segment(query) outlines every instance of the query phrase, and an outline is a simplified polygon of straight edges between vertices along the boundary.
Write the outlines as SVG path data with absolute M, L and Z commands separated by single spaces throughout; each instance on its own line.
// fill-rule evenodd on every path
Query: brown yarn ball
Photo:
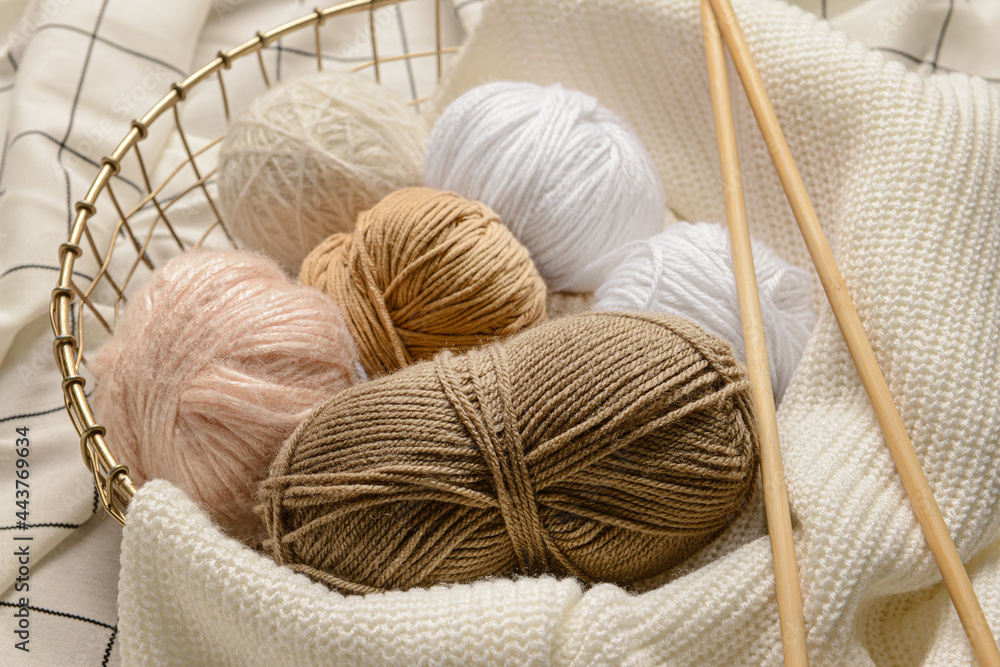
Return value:
M 343 392 L 318 407 L 285 442 L 260 490 L 258 511 L 269 533 L 263 547 L 275 560 L 343 592 L 363 593 L 521 573 L 573 575 L 585 581 L 634 582 L 666 571 L 719 534 L 747 504 L 755 483 L 758 450 L 747 377 L 729 345 L 686 320 L 662 314 L 593 312 L 559 318 L 504 341 L 459 355 L 448 353 Z
M 299 278 L 306 285 L 319 287 L 340 304 L 356 340 L 362 364 L 370 377 L 393 371 L 430 356 L 443 349 L 464 350 L 516 333 L 545 319 L 546 288 L 526 250 L 500 222 L 498 215 L 486 206 L 451 193 L 427 188 L 407 188 L 389 195 L 371 209 L 360 215 L 353 233 L 333 234 L 305 258 Z

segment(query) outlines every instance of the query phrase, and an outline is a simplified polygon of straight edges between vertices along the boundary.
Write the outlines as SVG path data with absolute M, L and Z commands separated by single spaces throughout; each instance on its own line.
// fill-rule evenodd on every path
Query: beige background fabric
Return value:
M 63 409 L 48 322 L 48 297 L 56 279 L 57 246 L 66 236 L 72 203 L 83 196 L 101 156 L 109 153 L 128 128 L 170 85 L 220 49 L 310 10 L 300 3 L 227 0 L 161 3 L 118 0 L 49 1 L 0 3 L 0 123 L 4 131 L 3 167 L 0 176 L 0 420 L 0 590 L 0 662 L 18 664 L 119 664 L 120 632 L 116 606 L 120 528 L 98 509 L 94 486 L 80 460 L 78 441 Z M 826 534 L 824 521 L 798 505 L 811 556 L 832 567 L 852 539 L 887 552 L 861 594 L 834 599 L 839 609 L 810 597 L 812 619 L 838 619 L 848 606 L 856 616 L 853 624 L 829 623 L 830 632 L 810 638 L 822 651 L 860 645 L 874 660 L 940 663 L 965 656 L 962 633 L 926 554 L 913 546 L 912 525 L 898 490 L 889 490 L 872 512 L 891 512 L 893 519 L 867 533 Z M 833 26 L 923 76 L 955 70 L 1000 78 L 1000 9 L 989 0 L 801 0 L 805 9 L 830 18 Z M 879 306 L 879 288 L 890 276 L 915 295 L 939 288 L 954 298 L 934 303 L 951 318 L 958 338 L 983 325 L 984 310 L 967 310 L 968 292 L 947 292 L 957 284 L 945 280 L 964 255 L 941 256 L 934 248 L 954 241 L 964 253 L 996 247 L 989 236 L 970 238 L 957 223 L 993 209 L 970 204 L 957 215 L 870 254 L 855 252 L 868 242 L 870 228 L 846 226 L 832 230 L 849 276 L 863 276 L 861 306 Z M 813 173 L 824 216 L 851 215 L 856 204 L 840 196 L 845 183 L 869 202 L 891 194 L 877 214 L 903 231 L 925 211 L 983 184 L 970 174 L 965 182 L 953 177 L 964 163 L 985 159 L 984 154 L 965 154 L 961 163 L 950 164 L 946 155 L 915 179 L 912 170 L 924 147 L 917 145 L 896 173 L 861 172 L 852 179 L 822 154 L 802 153 L 802 164 L 829 165 L 830 174 Z M 967 350 L 918 327 L 914 345 L 927 344 L 925 382 L 907 384 L 913 345 L 889 336 L 879 350 L 891 383 L 904 392 L 903 408 L 918 443 L 942 438 L 942 428 L 982 429 L 992 395 L 971 396 L 941 369 L 967 362 Z M 614 589 L 600 589 L 578 606 L 579 592 L 570 583 L 542 582 L 528 594 L 522 581 L 507 592 L 497 587 L 494 602 L 536 593 L 550 605 L 535 619 L 562 618 L 562 635 L 549 625 L 528 644 L 534 655 L 566 660 L 613 659 L 614 627 L 640 630 L 651 616 L 626 605 Z M 960 524 L 957 535 L 988 609 L 1000 609 L 997 590 L 982 587 L 1000 576 L 998 546 L 987 544 L 996 531 L 996 518 L 968 510 L 988 498 L 975 494 L 982 471 L 943 465 L 950 453 L 931 448 L 926 461 L 933 483 L 964 491 L 944 504 L 947 518 Z M 731 581 L 752 583 L 747 599 L 766 600 L 769 569 L 759 513 L 750 513 L 739 529 L 686 567 L 713 576 L 720 591 Z M 840 435 L 874 444 L 869 408 L 850 381 L 836 376 L 810 398 L 791 402 L 781 417 L 788 442 L 818 442 L 835 434 L 811 431 L 810 417 L 830 400 L 853 431 Z M 995 132 L 995 119 L 957 110 L 985 108 L 966 88 L 938 75 L 923 94 L 929 98 L 908 118 L 928 137 L 937 136 L 926 115 L 937 108 L 939 127 L 959 125 L 967 137 Z M 700 619 L 722 635 L 772 638 L 735 657 L 747 664 L 773 658 L 772 616 L 739 612 L 723 595 L 713 617 Z M 810 481 L 818 477 L 836 478 L 851 459 L 817 458 L 809 447 L 792 448 L 786 453 L 793 504 L 828 492 Z M 14 536 L 31 536 L 31 654 L 15 650 L 13 633 L 17 575 Z M 417 0 L 400 9 L 380 10 L 380 45 L 386 54 L 411 48 L 433 4 Z M 17 530 L 13 475 L 15 428 L 29 428 L 31 484 L 29 529 Z M 849 370 L 827 313 L 802 368 L 804 378 L 829 362 Z M 310 52 L 293 44 L 268 49 L 267 64 L 287 76 L 311 64 Z M 708 209 L 698 203 L 714 193 L 674 187 L 670 204 L 685 218 L 701 213 L 721 216 L 721 198 Z M 747 163 L 771 189 L 749 203 L 758 214 L 780 210 L 760 146 L 747 150 Z M 850 126 L 844 119 L 785 111 L 799 131 L 818 138 Z M 413 95 L 429 94 L 434 74 L 397 68 L 389 83 Z M 875 331 L 893 331 L 915 314 L 905 299 L 884 312 L 871 309 Z M 364 58 L 365 28 L 355 25 L 336 52 L 343 67 Z M 482 13 L 479 0 L 454 0 L 453 16 L 471 27 Z M 775 226 L 766 234 L 792 258 L 805 261 L 794 237 Z M 461 643 L 488 626 L 465 620 L 455 623 L 446 640 Z M 181 511 L 178 521 L 193 509 L 168 489 L 157 487 L 147 495 Z M 357 647 L 385 660 L 406 654 L 378 651 L 377 635 L 399 648 L 376 628 Z M 702 600 L 692 578 L 673 583 L 672 601 Z M 892 477 L 885 455 L 867 454 L 875 484 Z M 501 633 L 487 633 L 481 656 L 506 655 Z M 992 286 L 988 263 L 962 287 Z M 703 71 L 702 56 L 686 32 L 689 65 Z M 562 0 L 555 11 L 569 17 L 587 2 Z M 212 540 L 211 528 L 194 515 L 190 531 Z M 698 655 L 693 646 L 680 641 L 671 655 L 692 659 Z M 710 116 L 705 107 L 699 142 L 710 147 Z M 869 500 L 862 490 L 843 499 L 839 511 Z M 935 410 L 937 396 L 960 395 L 945 411 Z M 181 150 L 175 138 L 163 137 L 162 156 Z M 151 581 L 135 595 L 153 596 L 164 581 Z M 727 551 L 740 551 L 739 560 L 707 564 Z M 200 105 L 218 104 L 207 97 L 188 100 L 194 116 Z M 630 653 L 635 662 L 649 662 L 663 653 Z M 857 58 L 859 46 L 839 41 L 845 54 Z M 749 114 L 742 110 L 743 137 L 752 135 Z M 892 272 L 901 264 L 914 269 L 901 277 Z M 710 164 L 702 169 L 702 179 L 715 178 Z M 705 609 L 701 603 L 688 611 L 693 619 Z M 469 594 L 470 605 L 491 599 Z M 903 79 L 910 93 L 920 80 Z M 913 264 L 913 257 L 928 257 L 928 265 Z M 840 635 L 857 632 L 857 645 Z M 480 620 L 499 618 L 487 608 Z M 799 29 L 812 24 L 788 20 Z M 835 575 L 829 586 L 845 585 Z M 151 561 L 148 577 L 158 577 Z
M 953 71 L 975 74 L 994 81 L 1000 81 L 1000 41 L 996 37 L 1000 28 L 1000 4 L 987 0 L 789 0 L 789 4 L 796 5 L 830 21 L 833 26 L 869 47 L 923 74 Z M 470 29 L 480 21 L 484 0 L 457 0 L 454 4 L 456 13 L 463 26 Z M 562 0 L 556 10 L 563 15 L 571 13 L 579 0 Z

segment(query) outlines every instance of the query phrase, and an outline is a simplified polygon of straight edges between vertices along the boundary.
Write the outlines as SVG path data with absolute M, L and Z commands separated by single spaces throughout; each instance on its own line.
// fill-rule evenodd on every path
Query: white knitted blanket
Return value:
M 920 78 L 801 11 L 774 0 L 734 2 L 778 115 L 916 448 L 994 631 L 1000 630 L 1000 271 L 1000 89 L 958 73 Z M 128 663 L 167 664 L 773 664 L 782 658 L 770 552 L 759 501 L 722 537 L 646 593 L 632 594 L 609 584 L 583 590 L 574 580 L 525 579 L 345 598 L 273 564 L 221 535 L 197 507 L 166 482 L 145 485 L 130 508 L 124 539 L 119 597 L 122 657 Z M 817 290 L 818 324 L 778 415 L 813 664 L 968 664 L 972 659 L 968 644 L 916 522 L 831 313 Z M 614 0 L 502 0 L 486 6 L 479 28 L 438 93 L 439 106 L 479 82 L 497 78 L 561 83 L 593 94 L 633 124 L 659 165 L 670 205 L 680 219 L 721 221 L 725 218 L 696 0 L 650 0 L 624 7 Z M 808 267 L 808 257 L 734 73 L 731 77 L 752 232 L 794 262 Z

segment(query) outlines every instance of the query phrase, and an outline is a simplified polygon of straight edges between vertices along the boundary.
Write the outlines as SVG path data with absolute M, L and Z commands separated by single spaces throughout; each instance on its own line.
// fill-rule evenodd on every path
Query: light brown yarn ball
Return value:
M 445 349 L 463 350 L 487 343 L 539 323 L 545 319 L 546 288 L 527 252 L 488 207 L 455 194 L 427 188 L 409 188 L 393 193 L 359 216 L 354 233 L 332 235 L 304 260 L 300 277 L 302 283 L 320 288 L 340 304 L 358 344 L 361 362 L 369 376 L 391 372 Z
M 267 253 L 293 275 L 298 273 L 303 258 L 329 234 L 352 230 L 356 217 L 392 191 L 420 183 L 427 129 L 422 118 L 383 87 L 361 74 L 323 71 L 279 83 L 259 98 L 229 126 L 220 154 L 218 185 L 221 211 L 233 235 L 246 247 Z
M 754 486 L 758 454 L 748 381 L 730 346 L 686 320 L 656 313 L 590 313 L 556 319 L 509 339 L 459 356 L 448 353 L 344 392 L 318 407 L 285 442 L 261 488 L 259 512 L 269 532 L 264 547 L 277 561 L 341 591 L 363 593 L 521 573 L 571 574 L 585 581 L 634 582 L 666 571 L 721 532 L 747 504 Z

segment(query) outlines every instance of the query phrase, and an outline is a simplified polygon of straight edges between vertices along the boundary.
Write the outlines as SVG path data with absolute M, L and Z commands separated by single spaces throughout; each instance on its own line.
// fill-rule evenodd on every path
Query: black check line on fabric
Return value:
M 273 45 L 266 47 L 266 50 L 275 51 L 300 56 L 307 57 L 314 61 L 316 57 L 316 52 L 298 48 L 281 45 L 280 40 Z M 370 60 L 370 56 L 355 56 L 347 57 L 328 54 L 323 54 L 321 58 L 325 61 L 337 62 L 344 64 L 357 64 L 366 62 Z
M 116 630 L 116 626 L 111 625 L 94 619 L 70 613 L 64 612 L 29 605 L 25 607 L 31 611 L 85 622 L 111 630 Z M 6 601 L 0 601 L 0 606 L 17 608 L 19 606 L 15 603 Z
M 0 531 L 9 530 L 25 530 L 35 528 L 57 528 L 74 529 L 79 528 L 81 524 L 50 522 L 40 523 L 5 526 L 0 526 Z
M 949 0 L 948 8 L 941 26 L 934 53 L 933 59 L 931 63 L 932 67 L 936 70 L 938 66 L 938 62 L 945 36 L 947 30 L 954 10 L 954 0 Z
M 94 34 L 75 26 L 58 23 L 48 23 L 39 28 L 36 34 L 48 29 L 58 29 L 70 31 L 86 36 L 90 37 L 101 43 L 105 44 L 125 53 L 143 59 L 171 70 L 182 77 L 185 75 L 184 71 L 177 67 L 155 57 L 134 50 L 116 43 L 106 38 Z
M 409 55 L 410 51 L 408 44 L 406 32 L 402 16 L 402 12 L 400 7 L 397 3 L 394 7 L 397 25 L 399 30 L 403 52 Z M 411 60 L 407 59 L 404 61 L 409 81 L 411 93 L 411 99 L 415 100 L 418 98 Z
M 31 413 L 18 414 L 0 418 L 0 423 L 19 420 L 51 414 L 62 411 L 66 409 L 64 405 L 57 406 L 58 407 Z M 85 396 L 89 399 L 93 391 L 85 393 Z
M 2 196 L 4 192 L 2 189 L 3 179 L 3 175 L 6 163 L 10 138 L 9 130 L 5 130 L 2 155 L 0 155 L 0 196 Z
M 307 57 L 313 61 L 316 57 L 316 52 L 284 45 L 280 39 L 264 50 L 276 52 L 275 69 L 275 82 L 282 81 L 281 68 L 283 54 L 290 54 L 298 56 Z M 324 53 L 321 57 L 325 61 L 329 61 L 344 64 L 358 64 L 370 61 L 370 56 L 338 56 Z M 405 28 L 400 7 L 396 4 L 397 22 L 399 28 L 402 46 L 402 55 L 410 54 Z M 407 69 L 410 85 L 412 100 L 417 98 L 415 79 L 410 60 L 406 59 L 403 64 Z M 480 0 L 471 0 L 467 4 Z
M 111 633 L 103 655 L 101 666 L 105 667 L 108 663 L 118 632 L 118 625 L 112 625 L 90 618 L 71 613 L 63 612 L 29 605 L 25 608 L 33 612 L 80 621 L 110 630 Z M 5 601 L 0 601 L 0 606 L 15 608 L 19 608 L 18 604 Z
M 916 64 L 927 64 L 931 65 L 938 71 L 949 73 L 960 71 L 935 64 L 933 61 L 922 59 L 906 52 L 890 47 L 871 47 L 875 50 L 893 54 L 904 58 Z M 1000 78 L 994 77 L 985 77 L 975 74 L 989 83 L 1000 83 Z
M 274 50 L 276 51 L 275 66 L 275 78 L 277 82 L 281 82 L 281 71 L 282 55 L 284 50 L 282 46 L 280 38 L 275 44 Z
M 63 151 L 67 148 L 66 144 L 72 132 L 76 113 L 86 76 L 92 56 L 98 33 L 108 4 L 108 0 L 103 0 L 93 30 L 90 34 L 91 38 L 86 54 L 76 90 L 71 107 L 69 120 L 64 137 L 60 143 L 60 148 L 57 154 L 57 162 L 64 173 L 66 188 L 67 224 L 67 237 L 72 228 L 75 211 L 72 200 L 72 189 L 69 171 L 62 162 Z
M 9 269 L 0 274 L 0 280 L 12 273 L 16 271 L 28 268 L 41 269 L 47 269 L 59 271 L 61 267 L 36 264 L 25 264 L 16 266 Z M 159 200 L 161 204 L 169 203 L 181 195 L 173 195 Z M 74 271 L 73 274 L 93 282 L 93 277 L 78 271 Z M 152 202 L 148 202 L 140 208 L 140 212 L 154 207 Z M 96 167 L 101 165 L 80 155 L 81 158 L 86 160 Z M 125 182 L 137 189 L 136 190 L 141 192 L 137 186 L 126 180 Z M 215 182 L 214 179 L 209 179 L 205 185 L 211 185 Z M 45 135 L 48 139 L 57 140 L 49 135 Z M 124 231 L 120 231 L 118 235 L 124 237 Z M 29 132 L 19 134 L 15 139 L 28 133 Z M 38 134 L 40 132 L 32 131 L 30 133 Z M 2 171 L 0 171 L 0 179 L 2 179 Z M 66 148 L 75 153 L 72 148 Z M 1 197 L 4 192 L 0 192 Z
M 275 82 L 282 81 L 281 70 L 283 55 L 288 54 L 309 58 L 310 60 L 314 61 L 316 57 L 316 52 L 303 49 L 283 45 L 280 39 L 272 45 L 268 46 L 263 50 L 275 52 Z M 358 64 L 366 62 L 371 59 L 367 56 L 342 57 L 326 54 L 321 55 L 323 61 L 329 61 L 344 64 Z M 404 43 L 404 53 L 408 54 L 409 52 Z
M 60 271 L 59 267 L 35 264 L 27 264 L 13 267 L 0 275 L 0 280 L 17 271 L 27 269 L 43 269 L 47 270 Z M 76 330 L 76 308 L 78 304 L 71 304 L 69 309 L 71 330 Z M 81 272 L 73 271 L 73 274 L 93 282 L 93 278 Z M 34 416 L 38 414 L 43 414 L 52 411 L 45 411 L 42 413 L 36 413 L 26 416 Z M 0 418 L 0 423 L 8 420 L 12 418 Z M 119 236 L 124 237 L 124 232 L 119 230 Z
M 2 279 L 8 275 L 21 270 L 31 269 L 50 270 L 59 272 L 61 268 L 57 266 L 44 265 L 40 264 L 23 264 L 12 267 L 0 274 L 0 279 Z M 81 272 L 74 270 L 72 274 L 93 282 L 93 278 Z
M 281 61 L 283 53 L 287 53 L 315 58 L 315 52 L 282 45 L 280 39 L 273 45 L 266 48 L 277 52 L 276 58 L 275 75 L 276 81 L 281 81 Z M 410 54 L 405 27 L 402 16 L 402 11 L 399 5 L 394 5 L 403 51 L 401 55 Z M 323 54 L 322 59 L 346 64 L 367 62 L 370 58 L 366 56 L 342 57 L 327 54 Z M 417 99 L 415 79 L 410 60 L 406 59 L 404 63 L 407 70 L 411 91 L 412 99 Z M 454 6 L 455 14 L 463 7 L 481 0 L 469 0 Z
M 65 144 L 65 142 L 60 142 L 59 139 L 41 130 L 26 130 L 14 136 L 9 142 L 4 152 L 4 157 L 3 162 L 0 166 L 0 184 L 5 172 L 6 158 L 14 144 L 23 138 L 31 136 L 40 136 L 47 139 L 53 143 L 60 147 L 60 151 L 67 150 L 76 157 L 99 169 L 102 165 Z M 145 191 L 135 183 L 119 174 L 113 177 L 117 179 L 130 187 L 142 196 Z
M 106 667 L 108 663 L 113 647 L 117 637 L 118 631 L 118 627 L 117 625 L 113 627 L 112 632 L 105 650 L 104 656 L 100 667 Z

